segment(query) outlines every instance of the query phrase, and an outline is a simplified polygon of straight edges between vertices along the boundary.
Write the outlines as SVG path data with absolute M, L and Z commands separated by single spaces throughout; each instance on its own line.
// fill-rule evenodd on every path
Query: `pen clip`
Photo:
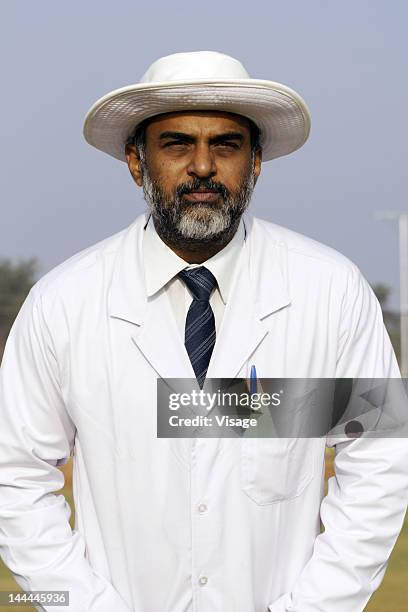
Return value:
M 250 378 L 250 384 L 249 393 L 252 395 L 257 392 L 257 374 L 255 365 L 251 365 Z

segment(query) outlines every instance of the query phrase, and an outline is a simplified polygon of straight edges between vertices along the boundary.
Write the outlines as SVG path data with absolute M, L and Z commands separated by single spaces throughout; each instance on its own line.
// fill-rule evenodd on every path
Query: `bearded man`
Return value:
M 213 51 L 169 55 L 153 64 L 139 83 L 107 94 L 90 109 L 83 129 L 88 143 L 127 163 L 132 177 L 143 192 L 149 208 L 126 229 L 77 254 L 42 277 L 31 290 L 18 315 L 5 348 L 1 379 L 0 486 L 0 541 L 2 557 L 24 590 L 70 591 L 62 610 L 74 612 L 356 612 L 362 609 L 383 578 L 388 559 L 402 525 L 407 502 L 407 446 L 405 440 L 327 435 L 301 438 L 157 437 L 157 380 L 192 379 L 201 391 L 211 378 L 261 380 L 295 378 L 398 378 L 400 374 L 375 295 L 355 265 L 340 253 L 302 235 L 249 215 L 247 208 L 263 162 L 288 154 L 301 147 L 309 135 L 310 119 L 306 104 L 296 92 L 278 83 L 250 78 L 238 60 Z M 54 494 L 64 483 L 58 467 L 74 455 L 75 530 L 69 527 L 70 510 L 63 496 Z M 330 479 L 328 494 L 324 496 L 324 447 L 336 447 L 335 477 Z M 45 601 L 37 609 L 52 610 Z

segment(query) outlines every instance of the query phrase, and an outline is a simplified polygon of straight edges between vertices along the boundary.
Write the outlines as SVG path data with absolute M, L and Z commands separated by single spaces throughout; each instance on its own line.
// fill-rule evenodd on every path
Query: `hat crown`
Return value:
M 250 77 L 243 65 L 233 57 L 218 52 L 210 51 L 196 51 L 198 52 L 178 53 L 159 58 L 152 64 L 141 78 L 140 83 L 146 83 L 180 81 L 186 81 L 202 79 L 208 79 L 213 80 L 218 79 L 222 80 L 249 79 Z

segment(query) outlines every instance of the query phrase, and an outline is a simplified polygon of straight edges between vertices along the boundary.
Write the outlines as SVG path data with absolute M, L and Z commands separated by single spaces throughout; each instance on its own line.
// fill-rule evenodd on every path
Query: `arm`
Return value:
M 347 438 L 328 437 L 327 446 L 335 446 L 335 476 L 329 480 L 328 493 L 321 505 L 321 518 L 325 531 L 316 538 L 313 554 L 290 593 L 286 593 L 268 607 L 270 612 L 356 612 L 363 611 L 370 597 L 380 584 L 384 575 L 389 557 L 401 529 L 408 501 L 408 440 L 405 431 L 405 438 L 362 438 L 351 440 Z M 400 372 L 386 331 L 383 324 L 381 309 L 370 287 L 357 269 L 353 269 L 344 303 L 342 326 L 339 336 L 339 346 L 336 378 L 400 378 Z
M 85 544 L 80 532 L 71 530 L 69 523 L 71 511 L 63 495 L 53 493 L 63 487 L 65 477 L 56 466 L 67 461 L 73 449 L 76 429 L 65 408 L 59 384 L 58 366 L 46 318 L 43 313 L 41 298 L 36 284 L 31 290 L 15 321 L 6 344 L 0 375 L 0 553 L 4 562 L 12 572 L 17 583 L 25 590 L 68 590 L 70 597 L 69 606 L 58 607 L 60 611 L 83 612 L 128 612 L 129 609 L 112 585 L 104 577 L 93 570 L 85 556 Z M 45 606 L 36 609 L 51 611 L 53 607 Z

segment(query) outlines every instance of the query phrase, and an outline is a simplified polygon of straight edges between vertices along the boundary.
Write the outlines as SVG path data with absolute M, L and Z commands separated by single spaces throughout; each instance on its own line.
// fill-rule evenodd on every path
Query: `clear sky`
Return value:
M 312 237 L 341 251 L 356 263 L 370 282 L 385 282 L 393 287 L 391 306 L 398 307 L 398 236 L 396 222 L 375 222 L 373 214 L 378 210 L 408 211 L 407 182 L 408 36 L 408 3 L 403 0 L 299 0 L 295 1 L 191 0 L 69 0 L 2 0 L 0 7 L 1 109 L 0 256 L 16 259 L 38 256 L 42 274 L 78 251 L 126 227 L 146 206 L 129 175 L 127 166 L 87 145 L 81 136 L 84 116 L 94 101 L 112 89 L 137 82 L 149 64 L 162 55 L 188 50 L 218 50 L 239 58 L 253 77 L 277 81 L 292 87 L 304 97 L 312 112 L 311 137 L 301 151 L 265 164 L 250 208 L 254 214 Z

